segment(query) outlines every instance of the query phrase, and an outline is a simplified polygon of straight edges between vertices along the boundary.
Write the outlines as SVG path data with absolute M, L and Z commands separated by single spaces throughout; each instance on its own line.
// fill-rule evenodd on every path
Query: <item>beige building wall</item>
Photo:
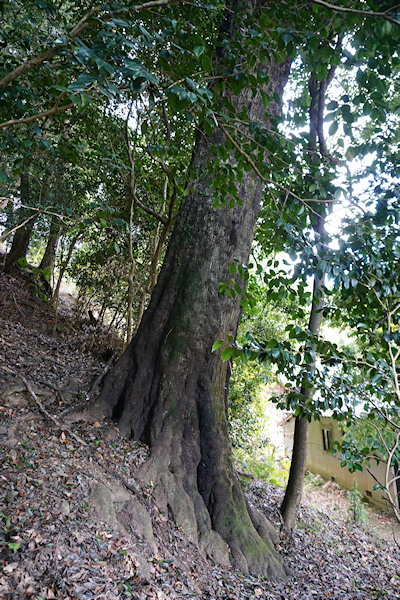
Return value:
M 341 467 L 341 455 L 336 456 L 324 449 L 324 429 L 331 432 L 330 434 L 325 433 L 325 444 L 328 437 L 332 440 L 340 441 L 342 437 L 342 432 L 338 423 L 328 417 L 322 417 L 320 421 L 312 420 L 309 429 L 307 464 L 307 469 L 312 473 L 321 475 L 324 479 L 334 481 L 343 487 L 351 489 L 355 480 L 361 494 L 372 503 L 382 508 L 387 508 L 387 503 L 380 490 L 373 489 L 376 482 L 365 466 L 362 472 L 358 470 L 351 474 L 347 467 Z M 292 449 L 295 417 L 291 416 L 285 421 L 284 428 L 285 452 L 290 456 Z M 370 470 L 382 485 L 385 481 L 385 472 L 386 464 L 382 462 L 378 464 L 374 460 L 370 462 Z

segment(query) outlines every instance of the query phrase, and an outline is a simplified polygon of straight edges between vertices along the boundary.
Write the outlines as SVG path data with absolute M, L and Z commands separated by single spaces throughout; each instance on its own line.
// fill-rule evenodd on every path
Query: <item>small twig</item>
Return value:
M 97 389 L 97 388 L 101 383 L 103 379 L 110 369 L 113 362 L 118 353 L 118 350 L 115 350 L 103 370 L 98 376 L 95 380 L 90 389 L 88 393 L 88 398 L 91 399 L 93 398 Z
M 23 312 L 22 311 L 18 305 L 14 292 L 15 291 L 12 291 L 12 295 L 17 309 L 21 316 L 23 316 Z
M 74 412 L 82 408 L 92 400 L 98 387 L 101 383 L 103 379 L 110 369 L 115 357 L 118 353 L 118 351 L 115 351 L 110 358 L 102 372 L 98 375 L 91 387 L 89 391 L 85 396 L 86 396 L 84 401 L 77 405 L 74 405 L 66 409 L 59 414 L 59 418 L 62 418 L 69 413 Z
M 399 549 L 400 549 L 400 543 L 397 538 L 396 535 L 396 533 L 394 527 L 392 527 L 392 532 L 393 540 Z
M 86 445 L 86 442 L 76 434 L 74 433 L 70 427 L 65 424 L 61 423 L 58 419 L 49 413 L 37 396 L 30 385 L 27 381 L 24 376 L 20 376 L 21 379 L 25 386 L 27 390 L 34 400 L 43 414 L 54 423 L 57 427 L 66 432 L 77 441 L 80 445 Z
M 367 11 L 360 9 L 339 6 L 323 1 L 325 0 L 312 0 L 312 4 L 316 4 L 335 12 L 339 12 L 372 18 L 380 18 L 386 20 L 391 23 L 400 26 L 400 22 L 395 18 L 388 15 L 388 11 L 382 12 Z
M 32 388 L 25 378 L 21 375 L 21 379 L 27 390 L 34 400 L 43 414 L 54 423 L 57 427 L 66 432 L 77 442 L 88 449 L 94 462 L 112 477 L 117 480 L 127 489 L 135 494 L 151 515 L 152 511 L 152 507 L 145 497 L 142 491 L 139 483 L 130 483 L 123 477 L 106 466 L 103 461 L 97 458 L 88 443 L 72 431 L 70 427 L 61 422 L 55 417 L 48 412 L 34 392 Z M 156 530 L 158 530 L 158 525 L 155 521 L 154 525 Z M 156 507 L 156 504 L 152 498 L 152 501 Z M 132 474 L 131 477 L 133 479 Z
M 37 379 L 37 382 L 42 384 L 52 389 L 56 394 L 60 394 L 60 390 L 59 387 L 52 383 L 45 380 L 39 379 Z

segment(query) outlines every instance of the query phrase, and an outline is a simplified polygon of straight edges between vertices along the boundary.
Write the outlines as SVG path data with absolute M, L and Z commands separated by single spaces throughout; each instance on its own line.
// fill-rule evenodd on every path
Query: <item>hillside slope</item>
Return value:
M 221 598 L 232 600 L 257 599 L 312 599 L 332 598 L 343 600 L 382 598 L 400 598 L 400 550 L 394 543 L 369 534 L 357 526 L 349 526 L 305 504 L 293 537 L 277 541 L 277 546 L 294 573 L 286 584 L 273 583 L 219 567 L 208 562 L 174 522 L 160 513 L 153 499 L 153 488 L 141 485 L 136 476 L 137 468 L 147 456 L 147 447 L 121 438 L 112 424 L 74 422 L 69 410 L 84 401 L 92 382 L 106 367 L 95 355 L 80 351 L 79 335 L 69 325 L 68 314 L 62 315 L 56 338 L 52 335 L 54 316 L 51 308 L 30 295 L 27 282 L 0 273 L 0 519 L 0 598 L 17 600 L 25 598 L 59 599 L 130 598 L 139 599 Z M 249 481 L 246 490 L 248 499 L 279 527 L 279 508 L 283 490 L 257 481 Z

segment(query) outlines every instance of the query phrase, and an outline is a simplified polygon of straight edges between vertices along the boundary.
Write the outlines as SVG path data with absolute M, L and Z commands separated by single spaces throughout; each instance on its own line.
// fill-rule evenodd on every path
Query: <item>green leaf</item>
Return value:
M 205 51 L 205 47 L 203 46 L 197 46 L 193 49 L 193 53 L 194 53 L 196 57 L 200 57 L 204 52 Z
M 13 550 L 17 550 L 21 548 L 21 546 L 17 543 L 12 543 L 8 542 L 7 545 L 9 549 Z
M 97 75 L 89 73 L 84 73 L 79 75 L 75 82 L 74 82 L 68 86 L 68 90 L 73 91 L 80 91 L 84 89 L 94 82 L 98 79 Z
M 114 67 L 105 61 L 98 57 L 97 58 L 96 56 L 95 61 L 99 69 L 103 69 L 106 70 L 111 76 L 114 72 Z
M 338 123 L 335 121 L 333 121 L 329 128 L 329 135 L 333 135 L 337 132 L 338 128 Z
M 373 384 L 380 383 L 382 380 L 382 375 L 378 373 L 373 376 L 371 381 Z
M 225 362 L 229 360 L 232 356 L 233 352 L 233 349 L 229 347 L 227 348 L 226 348 L 222 351 L 221 356 L 222 361 Z
M 338 108 L 339 105 L 337 101 L 335 99 L 334 101 L 330 101 L 327 105 L 326 108 L 328 111 L 332 111 Z
M 213 128 L 213 124 L 211 120 L 206 118 L 203 123 L 204 129 L 205 132 L 207 136 L 211 136 L 212 134 Z
M 204 53 L 203 55 L 202 53 L 202 65 L 207 74 L 210 74 L 212 70 L 212 67 L 210 59 L 208 55 Z
M 215 342 L 214 343 L 212 347 L 212 352 L 213 352 L 221 347 L 221 346 L 223 342 L 223 340 L 218 340 Z
M 114 224 L 119 227 L 125 226 L 127 223 L 124 219 L 120 218 L 117 218 L 113 219 Z
M 69 88 L 64 86 L 58 85 L 52 85 L 50 89 L 53 89 L 64 92 L 69 92 L 70 90 Z
M 285 32 L 282 36 L 282 40 L 284 41 L 285 46 L 287 46 L 289 42 L 293 39 L 293 35 L 289 32 Z

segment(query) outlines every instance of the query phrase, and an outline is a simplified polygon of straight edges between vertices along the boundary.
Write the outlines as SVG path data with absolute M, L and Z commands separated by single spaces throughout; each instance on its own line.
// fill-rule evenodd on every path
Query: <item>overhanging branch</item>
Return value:
M 11 120 L 1 123 L 0 124 L 0 129 L 10 126 L 18 124 L 28 123 L 38 119 L 47 117 L 60 112 L 65 111 L 71 108 L 75 105 L 71 102 L 70 104 L 61 106 L 55 105 L 52 109 L 23 118 L 19 119 Z
M 385 20 L 397 26 L 400 26 L 400 21 L 389 15 L 388 11 L 382 12 L 366 11 L 359 9 L 344 7 L 336 5 L 326 2 L 323 0 L 311 0 L 312 3 L 319 5 L 332 11 L 362 16 L 370 18 L 380 18 Z

